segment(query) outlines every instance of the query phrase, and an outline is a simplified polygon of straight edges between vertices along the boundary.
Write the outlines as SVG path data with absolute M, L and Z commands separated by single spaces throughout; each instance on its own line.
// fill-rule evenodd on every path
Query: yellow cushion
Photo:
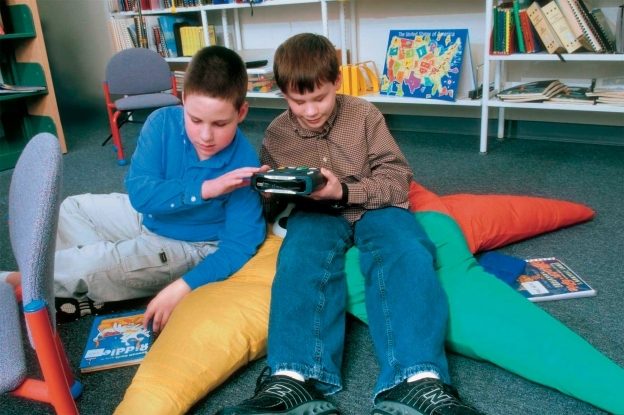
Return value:
M 233 372 L 266 353 L 266 347 L 271 285 L 274 275 L 277 255 L 282 239 L 271 234 L 253 258 L 240 270 L 225 281 L 209 284 L 190 293 L 175 309 L 169 321 L 140 366 L 115 414 L 184 414 L 196 402 L 231 376 Z

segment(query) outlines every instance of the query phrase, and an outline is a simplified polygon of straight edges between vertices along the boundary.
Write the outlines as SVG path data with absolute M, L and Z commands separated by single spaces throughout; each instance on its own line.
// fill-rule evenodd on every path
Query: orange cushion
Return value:
M 490 250 L 544 233 L 592 219 L 595 213 L 592 209 L 582 204 L 561 200 L 538 197 L 488 194 L 484 195 L 468 194 L 457 194 L 440 196 L 415 182 L 411 182 L 409 197 L 411 211 L 435 211 L 447 214 L 457 221 L 463 232 L 472 253 Z

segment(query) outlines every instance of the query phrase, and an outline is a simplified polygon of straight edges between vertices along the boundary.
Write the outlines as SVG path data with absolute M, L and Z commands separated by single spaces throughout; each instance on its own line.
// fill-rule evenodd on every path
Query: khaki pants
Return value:
M 142 216 L 133 209 L 126 194 L 113 193 L 100 195 L 84 194 L 66 198 L 61 205 L 56 245 L 55 266 L 55 296 L 82 299 L 86 296 L 97 302 L 106 302 L 153 296 L 164 287 L 193 268 L 204 258 L 217 250 L 218 241 L 189 243 L 158 236 L 142 226 Z

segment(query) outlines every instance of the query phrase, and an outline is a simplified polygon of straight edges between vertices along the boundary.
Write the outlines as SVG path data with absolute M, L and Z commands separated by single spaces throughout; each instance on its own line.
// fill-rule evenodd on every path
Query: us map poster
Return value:
M 436 99 L 451 101 L 455 101 L 458 91 L 463 58 L 468 42 L 468 29 L 434 29 L 432 30 L 394 30 L 390 31 L 380 90 L 382 94 L 394 96 Z

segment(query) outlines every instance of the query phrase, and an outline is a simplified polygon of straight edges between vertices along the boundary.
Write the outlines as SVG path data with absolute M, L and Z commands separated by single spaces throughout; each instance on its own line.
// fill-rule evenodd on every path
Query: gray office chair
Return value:
M 181 100 L 177 97 L 177 88 L 175 79 L 165 59 L 155 51 L 143 48 L 129 48 L 116 53 L 109 61 L 106 68 L 103 86 L 111 132 L 111 136 L 101 145 L 103 145 L 112 137 L 117 155 L 117 164 L 126 165 L 120 132 L 121 126 L 128 121 L 132 113 L 137 110 L 152 109 L 180 104 Z
M 82 385 L 74 379 L 55 325 L 53 278 L 55 243 L 59 211 L 62 171 L 62 157 L 58 139 L 50 133 L 39 133 L 28 142 L 19 158 L 14 170 L 9 189 L 9 233 L 12 248 L 21 276 L 21 286 L 14 290 L 8 283 L 0 280 L 0 393 L 6 393 L 51 404 L 58 414 L 78 414 L 74 399 L 82 392 Z M 42 380 L 28 373 L 24 348 L 29 342 L 38 360 Z M 28 336 L 22 335 L 22 323 L 27 328 Z

